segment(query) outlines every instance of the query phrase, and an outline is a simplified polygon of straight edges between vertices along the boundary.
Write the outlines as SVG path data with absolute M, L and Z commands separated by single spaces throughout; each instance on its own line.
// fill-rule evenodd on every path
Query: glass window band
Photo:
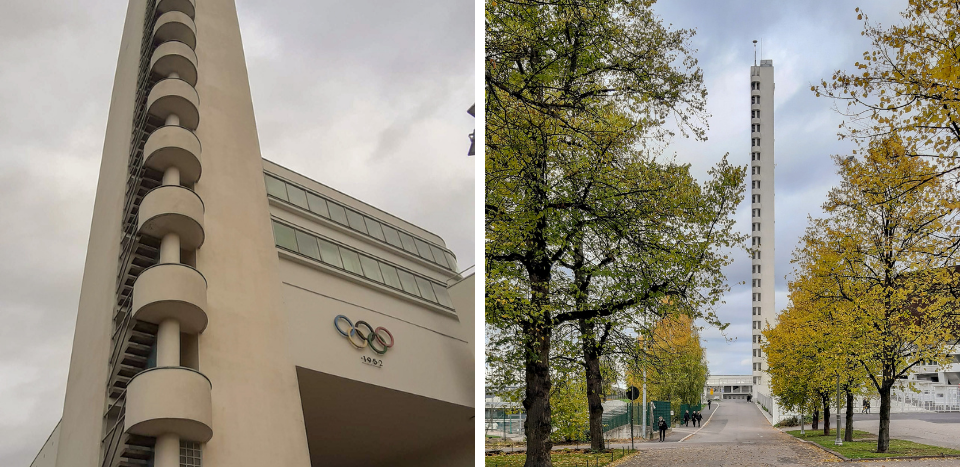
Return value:
M 268 195 L 314 213 L 388 244 L 458 273 L 455 259 L 451 253 L 433 244 L 387 225 L 381 222 L 356 212 L 310 191 L 286 182 L 265 172 L 265 180 Z
M 352 250 L 288 225 L 272 220 L 276 246 L 299 254 L 396 290 L 404 292 L 445 308 L 453 309 L 453 305 L 445 285 L 417 275 L 367 255 Z

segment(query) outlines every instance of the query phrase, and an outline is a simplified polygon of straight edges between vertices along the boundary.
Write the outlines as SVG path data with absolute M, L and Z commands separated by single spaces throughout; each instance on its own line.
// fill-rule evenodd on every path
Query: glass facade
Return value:
M 323 217 L 380 241 L 458 273 L 456 258 L 450 252 L 438 246 L 342 206 L 317 194 L 293 185 L 265 173 L 265 178 L 268 196 L 284 201 Z
M 276 244 L 280 248 L 294 252 L 380 284 L 452 310 L 453 306 L 446 285 L 414 274 L 382 261 L 316 236 L 312 234 L 279 222 L 272 221 Z

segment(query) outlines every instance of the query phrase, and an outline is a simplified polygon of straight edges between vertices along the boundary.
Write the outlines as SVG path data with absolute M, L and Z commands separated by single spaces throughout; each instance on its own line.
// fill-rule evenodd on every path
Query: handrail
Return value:
M 107 448 L 104 452 L 104 456 L 101 467 L 109 467 L 113 464 L 113 460 L 116 456 L 120 444 L 122 439 L 122 431 L 118 431 L 118 427 L 122 426 L 125 420 L 125 390 L 114 404 L 109 405 L 107 413 L 114 408 L 117 404 L 121 404 L 117 420 L 102 439 L 101 444 L 107 442 Z M 111 438 L 108 443 L 107 438 Z
M 128 171 L 121 223 L 121 250 L 119 258 L 114 304 L 120 297 L 132 258 L 139 242 L 136 235 L 137 209 L 137 194 L 143 181 L 142 145 L 145 139 L 144 130 L 147 124 L 146 102 L 150 78 L 149 64 L 153 54 L 153 30 L 156 20 L 156 0 L 147 0 L 144 21 L 144 33 L 142 34 L 132 131 L 129 152 Z M 119 447 L 123 439 L 123 432 L 119 428 L 125 421 L 125 389 L 118 398 L 106 407 L 105 416 L 115 409 L 119 410 L 117 420 L 100 442 L 104 446 L 101 467 L 111 467 L 114 463 Z M 127 312 L 122 320 L 115 324 L 110 360 L 111 377 L 119 361 L 121 351 L 131 329 L 130 321 L 132 314 Z M 132 298 L 128 296 L 118 303 L 118 311 L 122 311 L 130 302 Z M 109 378 L 106 384 L 110 384 Z

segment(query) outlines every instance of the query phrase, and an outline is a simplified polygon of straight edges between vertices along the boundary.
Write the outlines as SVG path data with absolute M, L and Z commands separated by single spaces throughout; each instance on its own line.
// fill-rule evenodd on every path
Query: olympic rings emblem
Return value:
M 383 356 L 394 344 L 394 338 L 390 332 L 384 327 L 373 328 L 371 325 L 364 321 L 358 321 L 354 324 L 350 319 L 343 315 L 338 315 L 334 320 L 334 324 L 338 332 L 348 340 L 355 348 L 360 349 L 368 347 L 376 353 Z M 350 327 L 346 330 L 341 328 L 341 321 L 345 321 Z M 386 337 L 389 337 L 389 343 L 387 342 Z

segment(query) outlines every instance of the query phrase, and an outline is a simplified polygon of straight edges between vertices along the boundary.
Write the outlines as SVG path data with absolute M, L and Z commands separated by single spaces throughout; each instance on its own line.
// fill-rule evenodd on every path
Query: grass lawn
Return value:
M 868 441 L 844 441 L 842 446 L 835 446 L 836 430 L 831 430 L 831 435 L 824 437 L 822 430 L 807 430 L 805 435 L 801 436 L 799 430 L 787 431 L 787 433 L 804 440 L 811 441 L 851 459 L 900 457 L 907 456 L 960 455 L 960 450 L 951 449 L 921 444 L 904 440 L 890 439 L 888 453 L 875 453 L 877 445 L 876 435 L 868 432 L 858 430 L 854 431 L 854 439 L 868 438 L 873 439 Z
M 628 457 L 637 451 L 626 450 L 611 450 L 607 452 L 597 453 L 591 453 L 586 450 L 566 450 L 562 451 L 554 451 L 551 456 L 553 466 L 558 467 L 588 467 L 605 466 L 624 457 Z M 523 467 L 526 458 L 525 454 L 504 454 L 502 455 L 490 455 L 485 457 L 485 467 Z

